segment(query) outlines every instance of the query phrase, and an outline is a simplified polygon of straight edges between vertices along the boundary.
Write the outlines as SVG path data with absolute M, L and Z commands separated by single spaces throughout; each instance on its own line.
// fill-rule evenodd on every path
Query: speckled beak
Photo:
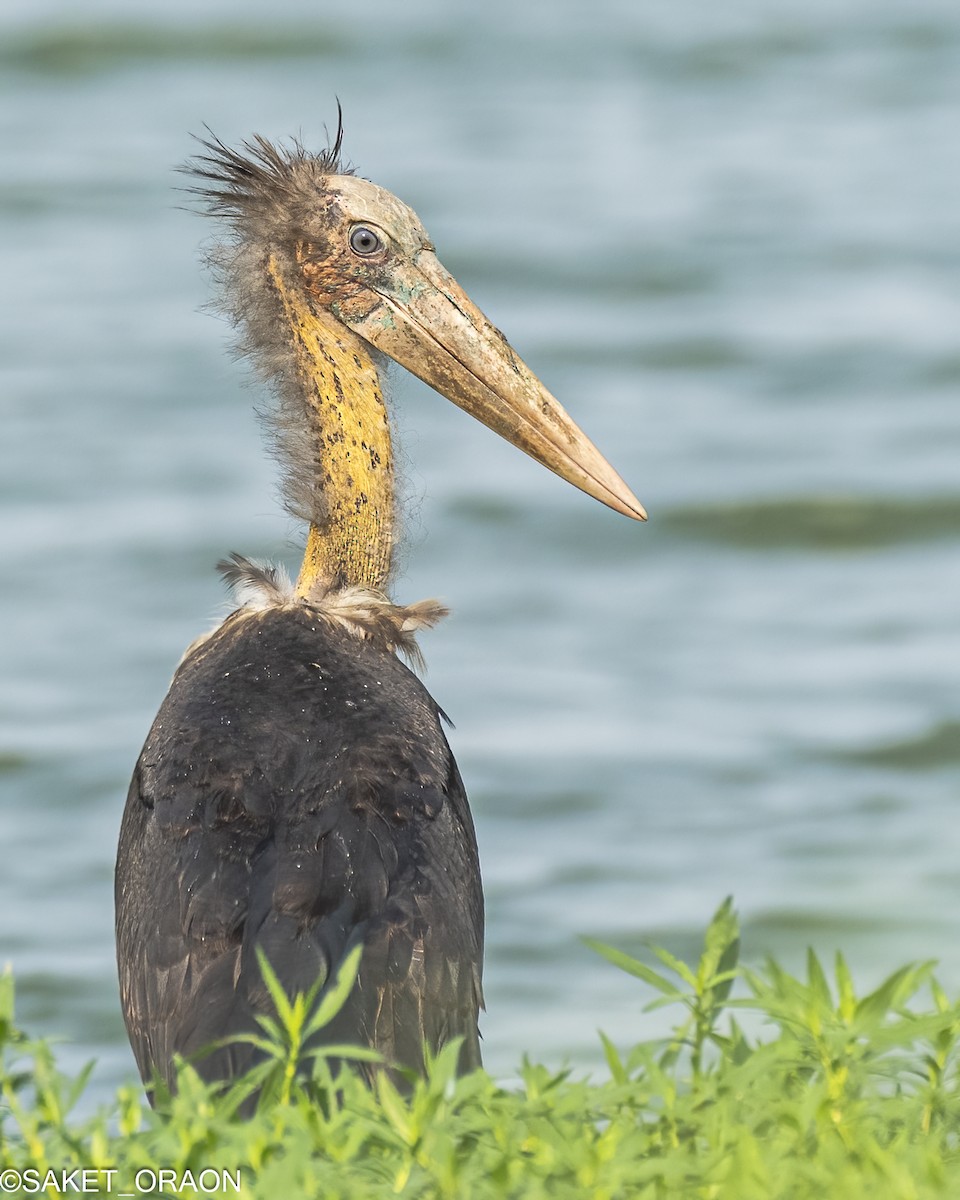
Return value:
M 613 468 L 438 261 L 431 248 L 427 247 L 393 265 L 388 282 L 379 281 L 374 288 L 381 301 L 371 310 L 355 316 L 340 311 L 340 319 L 377 348 L 534 459 L 602 503 L 633 519 L 646 520 L 645 509 Z

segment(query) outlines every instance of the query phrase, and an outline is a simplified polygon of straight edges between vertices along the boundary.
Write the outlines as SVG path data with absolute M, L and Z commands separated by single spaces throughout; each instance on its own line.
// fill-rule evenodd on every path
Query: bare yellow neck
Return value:
M 289 321 L 316 449 L 317 486 L 322 498 L 323 512 L 317 514 L 310 526 L 304 558 L 295 590 L 305 596 L 319 579 L 344 586 L 361 585 L 384 591 L 390 573 L 394 517 L 393 466 L 389 426 L 378 375 L 366 343 L 332 316 L 312 311 L 298 294 L 286 286 L 274 259 L 270 258 L 269 269 Z

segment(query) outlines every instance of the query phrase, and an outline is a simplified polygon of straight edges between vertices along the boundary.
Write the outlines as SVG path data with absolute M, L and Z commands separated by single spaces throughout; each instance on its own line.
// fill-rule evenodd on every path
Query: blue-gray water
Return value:
M 17 970 L 20 1018 L 32 1032 L 66 1035 L 68 1065 L 97 1055 L 100 1092 L 134 1072 L 118 1012 L 112 948 L 112 857 L 128 776 L 181 651 L 224 602 L 212 564 L 228 550 L 295 561 L 299 530 L 280 514 L 252 410 L 259 393 L 229 354 L 226 326 L 201 308 L 211 292 L 197 255 L 211 228 L 179 205 L 172 171 L 206 121 L 223 139 L 296 133 L 318 148 L 341 98 L 349 158 L 417 209 L 446 264 L 625 475 L 652 515 L 641 528 L 571 490 L 399 371 L 392 387 L 405 457 L 410 531 L 397 596 L 446 598 L 455 616 L 423 639 L 430 688 L 458 725 L 451 737 L 475 810 L 488 899 L 486 1062 L 508 1074 L 523 1053 L 600 1070 L 597 1025 L 622 1043 L 652 1028 L 639 989 L 580 945 L 585 934 L 635 950 L 650 937 L 690 954 L 713 907 L 730 891 L 739 902 L 749 955 L 842 947 L 865 984 L 911 957 L 939 957 L 945 982 L 960 984 L 960 690 L 960 404 L 960 157 L 960 11 L 953 0 L 615 3 L 447 5 L 438 0 L 364 4 L 126 3 L 9 0 L 0 19 L 0 502 L 0 637 L 0 956 Z

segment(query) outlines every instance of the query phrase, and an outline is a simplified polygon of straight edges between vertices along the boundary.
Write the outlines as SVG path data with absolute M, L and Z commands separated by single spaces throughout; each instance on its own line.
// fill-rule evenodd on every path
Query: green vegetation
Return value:
M 177 1092 L 149 1111 L 138 1088 L 122 1088 L 111 1108 L 86 1119 L 70 1117 L 89 1072 L 72 1081 L 58 1072 L 49 1045 L 28 1039 L 13 1023 L 13 984 L 7 976 L 0 997 L 0 1188 L 21 1179 L 27 1195 L 50 1169 L 46 1195 L 64 1195 L 59 1173 L 85 1166 L 102 1194 L 233 1195 L 238 1173 L 243 1197 L 414 1198 L 700 1198 L 712 1200 L 900 1200 L 960 1196 L 960 1107 L 957 1066 L 960 1008 L 943 994 L 927 964 L 902 967 L 870 994 L 858 998 L 844 960 L 838 955 L 832 983 L 812 952 L 802 979 L 770 961 L 759 971 L 737 966 L 738 926 L 728 901 L 709 924 L 700 963 L 692 968 L 663 949 L 650 949 L 656 968 L 604 946 L 595 949 L 658 993 L 651 1006 L 676 1005 L 681 1016 L 672 1038 L 639 1043 L 624 1055 L 603 1038 L 610 1078 L 599 1083 L 573 1079 L 569 1073 L 524 1062 L 519 1088 L 502 1088 L 482 1071 L 456 1081 L 454 1045 L 433 1059 L 427 1076 L 403 1091 L 382 1072 L 372 1086 L 348 1071 L 332 1080 L 326 1051 L 303 1051 L 307 1036 L 331 1017 L 335 1000 L 313 1009 L 308 998 L 289 999 L 264 967 L 277 1010 L 258 1040 L 268 1056 L 252 1077 L 228 1087 L 209 1088 L 184 1064 Z M 341 993 L 351 986 L 355 961 L 338 982 Z

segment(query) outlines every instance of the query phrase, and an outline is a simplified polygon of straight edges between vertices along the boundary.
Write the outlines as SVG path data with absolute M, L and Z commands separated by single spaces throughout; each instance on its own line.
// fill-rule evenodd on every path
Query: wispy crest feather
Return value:
M 308 152 L 299 138 L 292 138 L 289 147 L 274 143 L 258 134 L 241 143 L 242 152 L 229 147 L 207 127 L 208 137 L 194 136 L 206 153 L 197 155 L 178 170 L 204 183 L 184 189 L 202 198 L 210 215 L 225 217 L 235 222 L 245 222 L 257 216 L 268 219 L 292 201 L 302 199 L 305 184 L 308 193 L 322 176 L 354 174 L 353 168 L 342 159 L 343 129 L 342 110 L 338 101 L 338 122 L 335 138 L 325 151 L 315 154 Z

